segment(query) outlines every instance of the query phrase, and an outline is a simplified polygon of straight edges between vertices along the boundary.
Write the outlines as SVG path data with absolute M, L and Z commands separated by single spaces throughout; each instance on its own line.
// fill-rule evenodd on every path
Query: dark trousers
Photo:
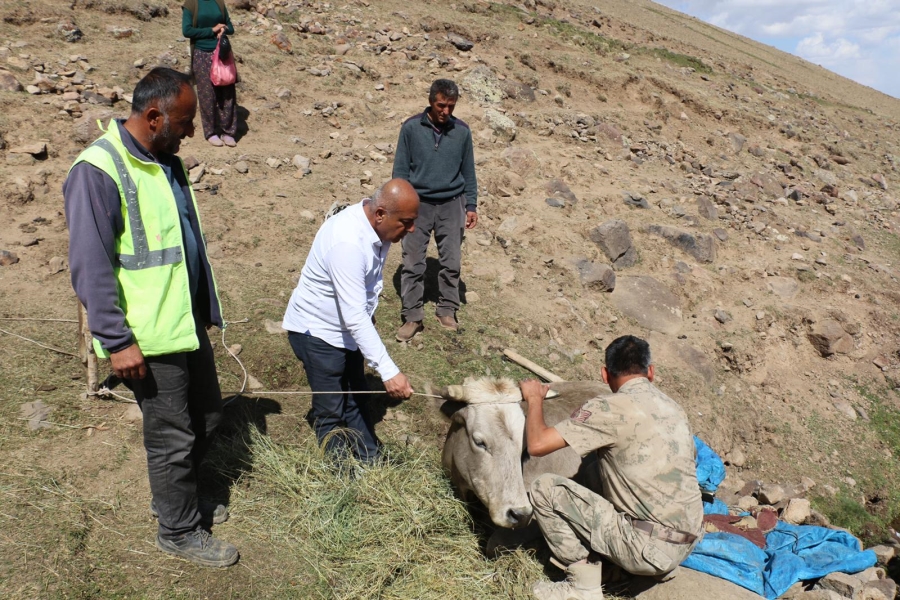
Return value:
M 435 308 L 435 314 L 441 316 L 454 316 L 460 305 L 459 288 L 462 238 L 465 225 L 465 195 L 440 203 L 421 202 L 418 217 L 415 222 L 415 230 L 404 237 L 402 243 L 401 295 L 402 309 L 401 315 L 404 322 L 424 320 L 424 277 L 426 269 L 426 258 L 428 245 L 433 231 L 439 255 L 440 270 L 438 277 L 439 298 Z
M 151 492 L 158 512 L 159 535 L 168 539 L 193 530 L 201 523 L 198 508 L 198 468 L 210 444 L 212 432 L 220 423 L 223 407 L 213 353 L 205 327 L 198 324 L 197 332 L 201 347 L 196 351 L 144 358 L 149 371 L 143 380 L 127 380 L 126 385 L 133 391 L 143 414 L 143 430 Z
M 369 395 L 359 394 L 316 394 L 312 396 L 311 408 L 306 418 L 314 430 L 319 443 L 324 445 L 327 452 L 343 457 L 350 453 L 361 462 L 372 462 L 379 458 L 381 444 L 376 435 L 374 425 L 369 416 L 360 406 Z M 303 364 L 312 392 L 331 392 L 368 391 L 364 370 L 363 354 L 358 350 L 352 351 L 332 346 L 320 339 L 306 334 L 289 332 L 288 338 L 295 355 Z
M 215 135 L 227 135 L 235 137 L 237 129 L 236 94 L 235 85 L 225 86 L 213 86 L 210 77 L 210 72 L 213 52 L 201 50 L 195 47 L 192 56 L 192 66 L 198 100 L 198 105 L 205 139 Z

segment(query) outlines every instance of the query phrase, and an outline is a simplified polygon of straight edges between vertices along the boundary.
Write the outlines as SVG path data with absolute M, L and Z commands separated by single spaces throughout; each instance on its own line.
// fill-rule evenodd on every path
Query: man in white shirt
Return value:
M 418 195 L 409 183 L 400 179 L 392 179 L 371 196 L 326 220 L 317 234 L 285 313 L 283 324 L 294 352 L 303 365 L 311 388 L 314 392 L 351 392 L 368 391 L 364 374 L 364 358 L 380 374 L 389 397 L 407 400 L 413 391 L 407 378 L 392 361 L 374 325 L 374 315 L 383 285 L 383 268 L 391 243 L 396 243 L 414 229 L 419 207 Z M 343 456 L 350 454 L 362 462 L 373 462 L 380 457 L 380 445 L 369 417 L 358 405 L 363 395 L 333 393 L 314 394 L 307 419 L 328 452 Z

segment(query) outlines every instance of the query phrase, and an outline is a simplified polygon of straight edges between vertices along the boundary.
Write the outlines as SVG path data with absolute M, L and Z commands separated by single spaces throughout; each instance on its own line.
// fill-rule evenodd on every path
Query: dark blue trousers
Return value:
M 144 358 L 148 371 L 143 380 L 125 380 L 126 385 L 133 391 L 143 414 L 143 436 L 147 457 L 150 488 L 158 514 L 158 532 L 161 537 L 170 538 L 192 531 L 200 524 L 201 518 L 198 509 L 198 468 L 210 444 L 213 432 L 221 420 L 223 408 L 213 351 L 204 325 L 198 323 L 196 330 L 200 345 L 199 350 Z
M 324 445 L 327 452 L 340 456 L 351 454 L 361 462 L 372 462 L 379 458 L 381 444 L 376 435 L 374 426 L 369 415 L 359 407 L 369 396 L 361 394 L 325 394 L 313 393 L 312 406 L 306 418 L 315 431 L 319 443 Z M 288 337 L 294 353 L 303 364 L 312 392 L 331 392 L 368 391 L 364 370 L 364 360 L 361 352 L 334 347 L 320 339 L 306 334 L 289 332 Z

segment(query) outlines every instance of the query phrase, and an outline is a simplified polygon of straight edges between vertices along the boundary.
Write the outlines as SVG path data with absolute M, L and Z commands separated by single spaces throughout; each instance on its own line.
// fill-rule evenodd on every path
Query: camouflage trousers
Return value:
M 676 544 L 652 538 L 646 533 L 635 529 L 622 513 L 618 513 L 612 504 L 599 495 L 567 478 L 552 474 L 543 474 L 531 484 L 530 495 L 538 525 L 553 554 L 562 562 L 568 565 L 587 558 L 592 550 L 615 563 L 629 573 L 645 576 L 660 576 L 672 571 L 686 558 L 695 544 Z

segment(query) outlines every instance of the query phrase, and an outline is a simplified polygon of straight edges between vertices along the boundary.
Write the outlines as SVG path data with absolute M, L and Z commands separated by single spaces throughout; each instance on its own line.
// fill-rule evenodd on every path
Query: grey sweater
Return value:
M 475 211 L 477 203 L 477 184 L 471 131 L 466 123 L 452 116 L 439 135 L 428 117 L 427 110 L 410 118 L 402 125 L 395 154 L 392 178 L 401 178 L 410 182 L 423 202 L 443 202 L 465 193 L 467 210 Z
M 134 343 L 131 329 L 126 325 L 124 311 L 119 307 L 118 286 L 114 270 L 116 237 L 125 229 L 118 186 L 106 173 L 89 163 L 81 162 L 73 167 L 63 186 L 66 218 L 70 234 L 69 259 L 72 283 L 77 296 L 87 309 L 90 331 L 108 352 L 120 352 Z M 172 155 L 161 155 L 158 160 L 139 144 L 123 126 L 122 121 L 116 121 L 122 141 L 129 152 L 140 160 L 159 163 L 168 177 L 181 214 L 181 225 L 193 295 L 193 310 L 198 319 L 205 323 L 221 326 L 223 322 L 199 225 L 190 196 L 190 186 L 179 159 Z

